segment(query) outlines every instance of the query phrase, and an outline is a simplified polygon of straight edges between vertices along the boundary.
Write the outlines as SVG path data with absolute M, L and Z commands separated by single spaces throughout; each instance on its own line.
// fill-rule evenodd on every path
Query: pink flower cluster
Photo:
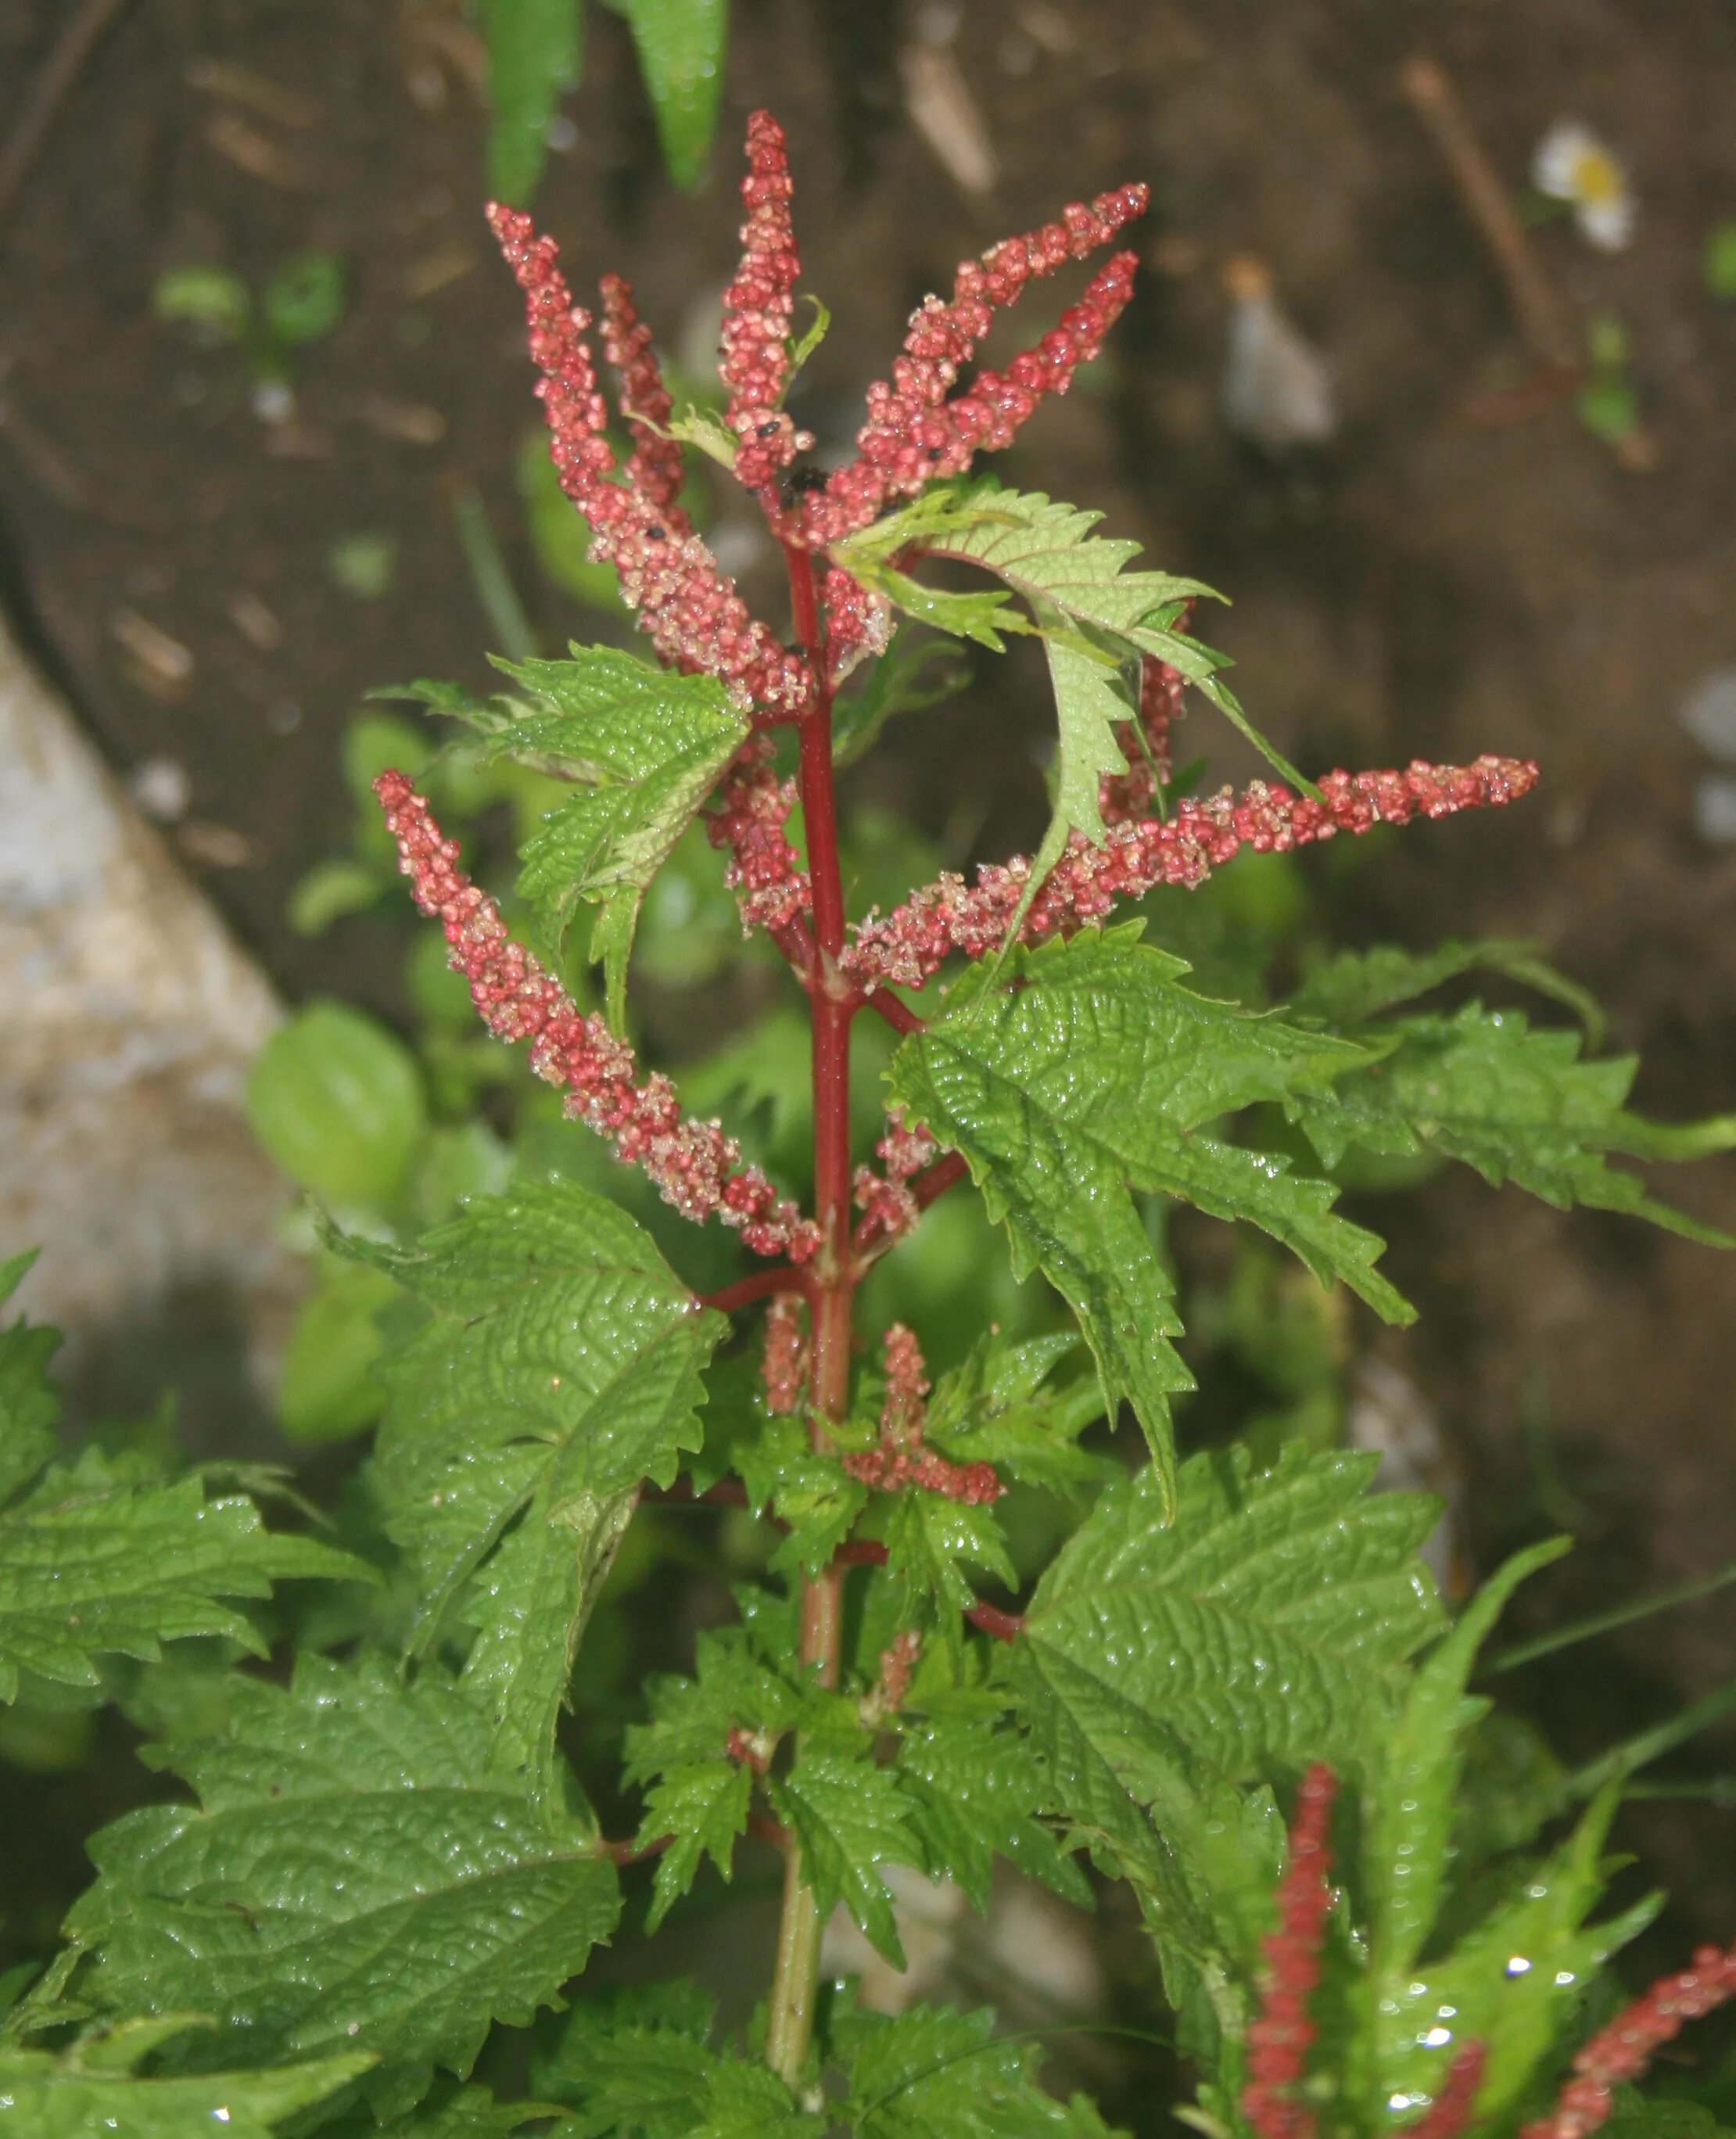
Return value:
M 692 534 L 692 524 L 677 502 L 685 480 L 681 443 L 668 433 L 674 409 L 652 345 L 651 330 L 638 316 L 629 284 L 617 274 L 601 277 L 603 340 L 605 355 L 619 376 L 619 404 L 633 443 L 625 469 L 626 479 L 661 515 L 672 532 L 682 539 Z
M 860 1483 L 888 1493 L 914 1487 L 967 1505 L 990 1505 L 1006 1490 L 990 1463 L 956 1464 L 924 1446 L 925 1400 L 929 1390 L 922 1355 L 915 1335 L 902 1324 L 890 1326 L 883 1341 L 886 1383 L 878 1446 L 871 1450 L 846 1451 L 841 1459 L 846 1472 Z
M 930 479 L 961 473 L 977 452 L 1005 447 L 1047 394 L 1065 393 L 1078 365 L 1093 358 L 1131 294 L 1137 257 L 1129 252 L 1114 255 L 1040 343 L 1014 358 L 1005 372 L 981 370 L 966 390 L 949 400 L 948 395 L 1000 309 L 1013 304 L 1029 282 L 1102 247 L 1147 204 L 1147 188 L 1129 185 L 1064 209 L 1059 219 L 1024 236 L 1008 239 L 958 269 L 950 302 L 930 296 L 913 315 L 891 381 L 878 381 L 868 389 L 866 423 L 858 435 L 858 458 L 800 501 L 797 520 L 800 539 L 810 547 L 823 548 L 870 524 L 892 497 L 915 496 Z
M 794 781 L 780 781 L 769 762 L 770 749 L 765 738 L 754 738 L 745 746 L 718 790 L 716 808 L 706 818 L 707 835 L 713 847 L 730 849 L 724 881 L 737 893 L 744 932 L 761 925 L 775 936 L 791 928 L 812 907 L 811 884 L 795 849 L 785 835 L 784 828 L 798 800 Z
M 1551 2115 L 1523 2127 L 1520 2139 L 1587 2139 L 1611 2114 L 1613 2088 L 1640 2078 L 1659 2048 L 1674 2039 L 1686 2021 L 1703 2017 L 1736 1996 L 1736 1947 L 1724 1951 L 1709 1945 L 1696 1951 L 1690 1969 L 1660 1980 L 1589 2040 L 1572 2059 L 1572 2078 L 1562 2088 Z
M 477 1012 L 496 1037 L 529 1042 L 531 1065 L 540 1077 L 566 1091 L 565 1111 L 613 1141 L 620 1158 L 641 1167 L 671 1206 L 697 1222 L 716 1215 L 758 1254 L 806 1261 L 819 1246 L 819 1228 L 778 1194 L 758 1167 L 741 1166 L 739 1147 L 714 1123 L 682 1118 L 674 1089 L 660 1074 L 637 1084 L 633 1051 L 610 1032 L 602 1017 L 581 1013 L 559 982 L 508 934 L 496 905 L 458 869 L 457 843 L 444 839 L 425 802 L 403 774 L 388 771 L 373 783 L 418 907 L 443 923 L 453 969 L 466 976 Z
M 1168 820 L 1145 817 L 1112 827 L 1100 846 L 1076 834 L 1028 910 L 1020 940 L 1034 943 L 1101 920 L 1119 900 L 1142 896 L 1159 884 L 1192 888 L 1245 846 L 1259 852 L 1284 851 L 1347 833 L 1514 801 L 1535 785 L 1538 770 L 1533 762 L 1484 755 L 1465 767 L 1439 767 L 1416 761 L 1404 771 L 1331 772 L 1318 782 L 1323 800 L 1298 798 L 1281 785 L 1256 781 L 1239 797 L 1228 790 L 1207 800 L 1183 800 Z M 1007 864 L 980 867 L 974 889 L 952 873 L 917 891 L 891 914 L 862 922 L 840 964 L 852 983 L 866 991 L 885 983 L 920 989 L 953 952 L 980 957 L 1002 941 L 1024 893 L 1030 864 L 1017 857 Z
M 871 1229 L 876 1241 L 889 1244 L 914 1228 L 921 1209 L 908 1184 L 912 1177 L 936 1158 L 939 1148 L 926 1128 L 907 1126 L 900 1109 L 889 1114 L 888 1131 L 875 1148 L 886 1169 L 883 1177 L 865 1165 L 857 1167 L 852 1180 L 855 1207 L 864 1213 L 864 1227 Z
M 1268 1973 L 1260 2010 L 1247 2028 L 1245 2041 L 1248 2077 L 1240 2101 L 1243 2112 L 1259 2139 L 1312 2139 L 1316 2120 L 1296 2099 L 1315 2030 L 1308 2008 L 1319 1976 L 1319 1957 L 1331 1897 L 1328 1883 L 1331 1859 L 1328 1827 L 1337 1785 L 1331 1769 L 1317 1762 L 1306 1771 L 1299 1787 L 1286 1864 L 1278 1892 L 1279 1925 L 1261 1943 Z
M 748 214 L 740 232 L 744 251 L 738 272 L 724 295 L 720 374 L 730 396 L 726 418 L 738 442 L 735 474 L 749 490 L 763 490 L 813 440 L 797 431 L 780 406 L 788 381 L 794 291 L 800 269 L 790 206 L 792 193 L 784 130 L 769 112 L 757 110 L 749 118 L 746 142 L 749 170 L 740 188 Z M 768 516 L 776 516 L 775 496 L 768 501 Z
M 1167 783 L 1171 776 L 1170 734 L 1173 722 L 1181 715 L 1186 680 L 1178 671 L 1149 654 L 1142 658 L 1138 723 L 1125 723 L 1118 738 L 1129 769 L 1122 776 L 1104 776 L 1099 789 L 1099 810 L 1106 825 L 1118 825 L 1142 816 L 1149 810 L 1160 782 Z
M 794 1294 L 779 1294 L 773 1298 L 767 1312 L 763 1336 L 761 1379 L 767 1410 L 774 1415 L 786 1416 L 795 1413 L 800 1406 L 808 1373 L 809 1353 L 804 1303 Z
M 765 625 L 754 619 L 701 539 L 677 525 L 664 503 L 631 480 L 620 480 L 604 431 L 607 415 L 584 332 L 589 316 L 573 306 L 552 240 L 535 235 L 529 218 L 496 203 L 488 211 L 491 226 L 526 296 L 530 352 L 543 376 L 538 389 L 550 433 L 550 453 L 563 489 L 591 526 L 593 558 L 614 566 L 624 598 L 668 664 L 718 677 L 742 705 L 761 717 L 793 717 L 811 702 L 814 680 L 807 662 L 784 649 Z

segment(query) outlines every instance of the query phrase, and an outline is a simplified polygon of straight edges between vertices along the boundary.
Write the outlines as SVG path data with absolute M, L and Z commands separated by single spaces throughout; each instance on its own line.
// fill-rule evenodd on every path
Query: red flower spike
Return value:
M 775 1295 L 768 1310 L 764 1333 L 761 1377 L 767 1410 L 775 1415 L 787 1416 L 798 1411 L 807 1376 L 809 1355 L 802 1303 L 795 1295 Z
M 1209 800 L 1183 800 L 1166 822 L 1147 817 L 1112 827 L 1101 846 L 1076 833 L 1027 913 L 1020 940 L 1034 943 L 1103 919 L 1120 899 L 1141 897 L 1159 883 L 1192 888 L 1245 846 L 1260 852 L 1284 851 L 1346 833 L 1359 835 L 1380 823 L 1403 824 L 1416 815 L 1439 817 L 1472 807 L 1503 805 L 1528 793 L 1538 776 L 1535 763 L 1484 755 L 1468 767 L 1436 767 L 1416 761 L 1406 771 L 1329 772 L 1318 782 L 1323 801 L 1295 797 L 1282 785 L 1255 781 L 1238 798 L 1229 789 Z M 951 873 L 917 892 L 889 915 L 861 923 L 840 963 L 847 978 L 864 991 L 885 983 L 920 989 L 954 951 L 976 958 L 999 947 L 1020 903 L 1029 875 L 1029 862 L 1018 857 L 1007 864 L 982 866 L 974 890 Z
M 1241 2098 L 1241 2110 L 1259 2139 L 1312 2139 L 1316 2120 L 1293 2099 L 1315 2032 L 1307 2007 L 1318 1980 L 1320 1951 L 1330 1902 L 1328 1824 L 1337 1784 L 1329 1768 L 1317 1763 L 1308 1769 L 1299 1787 L 1286 1866 L 1278 1890 L 1279 1926 L 1262 1941 L 1269 1971 L 1261 2009 L 1245 2032 L 1248 2077 Z
M 1421 2117 L 1404 2128 L 1404 2139 L 1457 2139 L 1468 2126 L 1487 2060 L 1486 2045 L 1474 2041 L 1466 2044 L 1455 2055 L 1438 2093 Z
M 603 340 L 605 355 L 620 376 L 620 406 L 634 445 L 625 469 L 628 482 L 660 513 L 665 524 L 679 537 L 692 534 L 691 522 L 677 502 L 685 479 L 682 450 L 679 441 L 668 435 L 673 408 L 652 342 L 651 330 L 638 316 L 629 283 L 612 273 L 601 279 Z
M 938 1147 L 925 1128 L 907 1126 L 901 1110 L 894 1109 L 888 1116 L 888 1131 L 875 1147 L 886 1170 L 883 1179 L 867 1166 L 858 1167 L 853 1177 L 853 1197 L 878 1241 L 889 1244 L 912 1231 L 921 1214 L 921 1206 L 908 1183 L 937 1156 Z
M 929 1389 L 922 1355 L 914 1334 L 902 1324 L 889 1327 L 883 1344 L 887 1387 L 877 1448 L 845 1452 L 840 1460 L 848 1475 L 873 1489 L 891 1493 L 912 1486 L 968 1505 L 990 1505 L 1007 1490 L 987 1461 L 959 1465 L 923 1446 L 925 1400 Z
M 443 923 L 452 967 L 466 976 L 478 1015 L 496 1038 L 529 1041 L 531 1065 L 540 1077 L 566 1090 L 566 1112 L 612 1139 L 620 1158 L 640 1166 L 672 1207 L 697 1223 L 715 1214 L 758 1254 L 805 1262 L 818 1251 L 819 1229 L 776 1192 L 759 1167 L 741 1166 L 739 1147 L 715 1123 L 682 1118 L 673 1087 L 658 1074 L 637 1084 L 634 1054 L 597 1016 L 582 1014 L 557 981 L 507 932 L 495 904 L 457 868 L 457 844 L 445 840 L 426 803 L 401 772 L 386 771 L 373 783 L 418 907 Z
M 1027 282 L 1100 247 L 1147 204 L 1147 188 L 1133 184 L 1065 208 L 1059 221 L 995 247 L 980 260 L 961 265 L 950 304 L 932 296 L 913 316 L 891 382 L 878 381 L 868 390 L 868 421 L 858 436 L 858 458 L 803 501 L 799 518 L 802 539 L 812 547 L 825 547 L 873 521 L 892 497 L 914 495 L 930 477 L 962 472 L 976 452 L 1005 445 L 1047 393 L 1064 392 L 1078 365 L 1093 356 L 1131 292 L 1135 255 L 1117 254 L 1038 346 L 1015 359 L 1005 374 L 983 371 L 966 392 L 949 403 L 946 397 L 1000 308 L 1014 303 Z
M 1675 2038 L 1685 2021 L 1702 2017 L 1736 1996 L 1736 1946 L 1724 1951 L 1709 1946 L 1697 1950 L 1690 1969 L 1660 1979 L 1587 2042 L 1572 2060 L 1572 2078 L 1562 2087 L 1551 2114 L 1523 2127 L 1519 2139 L 1587 2139 L 1608 2118 L 1616 2088 L 1641 2077 L 1658 2049 Z
M 775 934 L 788 928 L 812 908 L 811 884 L 795 849 L 783 833 L 798 799 L 795 781 L 779 781 L 769 762 L 770 743 L 762 737 L 746 745 L 719 788 L 716 809 L 706 819 L 707 835 L 713 847 L 729 849 L 731 858 L 725 872 L 725 883 L 737 893 L 744 934 L 758 925 Z
M 780 406 L 788 382 L 794 288 L 800 270 L 790 208 L 792 189 L 784 131 L 770 114 L 762 110 L 750 115 L 746 140 L 749 170 L 740 188 L 747 213 L 740 233 L 744 250 L 741 266 L 724 296 L 720 375 L 730 395 L 726 419 L 739 442 L 735 473 L 750 490 L 762 490 L 813 440 L 797 432 Z M 775 494 L 768 502 L 769 515 L 777 512 Z
M 826 614 L 828 649 L 831 664 L 830 681 L 842 681 L 863 659 L 882 655 L 891 643 L 895 621 L 891 606 L 885 598 L 868 590 L 841 567 L 829 566 L 822 582 L 821 596 Z
M 487 211 L 491 228 L 526 296 L 531 357 L 544 375 L 538 390 L 550 433 L 550 454 L 564 490 L 592 529 L 592 558 L 614 566 L 624 598 L 666 664 L 712 674 L 726 683 L 737 702 L 763 719 L 793 717 L 811 702 L 814 680 L 805 660 L 784 649 L 765 625 L 753 618 L 700 537 L 675 524 L 663 504 L 631 481 L 617 481 L 614 454 L 603 434 L 607 417 L 584 331 L 589 316 L 573 306 L 552 240 L 535 235 L 530 218 L 495 203 Z

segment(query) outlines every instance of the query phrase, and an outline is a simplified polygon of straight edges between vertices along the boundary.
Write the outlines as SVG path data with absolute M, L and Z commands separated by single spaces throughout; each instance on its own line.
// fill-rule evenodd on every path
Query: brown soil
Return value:
M 736 218 L 730 142 L 751 103 L 770 103 L 791 128 L 807 278 L 835 313 L 809 393 L 809 420 L 839 434 L 912 301 L 987 240 L 1129 174 L 1154 183 L 1142 291 L 1121 330 L 1105 393 L 1078 393 L 1032 426 L 1008 476 L 1108 509 L 1111 526 L 1236 597 L 1215 635 L 1237 656 L 1243 698 L 1304 766 L 1533 753 L 1547 783 L 1522 813 L 1416 832 L 1364 876 L 1356 928 L 1419 942 L 1479 930 L 1535 937 L 1609 1006 L 1616 1042 L 1644 1050 L 1641 1103 L 1666 1117 L 1736 1105 L 1736 850 L 1702 844 L 1690 818 L 1699 758 L 1673 712 L 1694 678 L 1735 660 L 1736 308 L 1706 294 L 1698 262 L 1708 224 L 1736 213 L 1736 22 L 1719 2 L 1293 0 L 1284 7 L 1123 0 L 966 7 L 956 49 L 1004 166 L 991 198 L 963 199 L 903 113 L 897 7 L 737 0 L 726 115 L 711 189 L 683 199 L 662 178 L 619 23 L 594 8 L 575 147 L 554 160 L 540 208 L 581 278 L 619 265 L 673 335 L 728 272 Z M 535 586 L 510 477 L 528 405 L 516 302 L 480 227 L 481 123 L 438 2 L 164 0 L 128 8 L 88 69 L 0 238 L 0 553 L 19 617 L 117 765 L 171 755 L 189 768 L 194 794 L 189 859 L 286 991 L 357 993 L 390 1008 L 397 939 L 375 923 L 305 942 L 283 920 L 288 887 L 345 832 L 336 739 L 367 688 L 413 673 L 479 678 L 486 628 L 452 533 L 453 488 L 482 492 L 523 587 Z M 1425 1309 L 1401 1351 L 1463 1447 L 1479 1563 L 1541 1519 L 1540 1445 L 1567 1483 L 1587 1546 L 1516 1617 L 1587 1608 L 1717 1565 L 1736 1536 L 1736 1260 L 1589 1212 L 1570 1216 L 1444 1178 L 1396 1220 L 1395 1274 Z M 1628 252 L 1595 254 L 1558 222 L 1532 241 L 1580 321 L 1608 311 L 1626 321 L 1656 468 L 1629 473 L 1557 402 L 1522 423 L 1476 423 L 1467 404 L 1524 380 L 1527 365 L 1499 281 L 1396 81 L 1411 40 L 1447 63 L 1501 171 L 1517 185 L 1548 123 L 1577 113 L 1617 143 L 1638 176 L 1642 219 Z M 339 332 L 304 357 L 298 423 L 274 434 L 250 414 L 234 357 L 193 352 L 150 316 L 152 281 L 169 264 L 216 259 L 257 278 L 286 252 L 316 244 L 345 256 L 355 297 Z M 1246 249 L 1270 262 L 1285 303 L 1336 365 L 1347 422 L 1317 466 L 1278 471 L 1236 448 L 1218 420 L 1225 257 Z M 1729 1675 L 1736 1613 L 1716 1601 L 1603 1643 L 1532 1689 L 1570 1744 L 1585 1750 Z M 905 737 L 882 781 L 918 809 L 962 776 L 988 789 L 985 852 L 1029 834 L 1038 790 L 1021 744 L 1044 718 L 1034 677 L 1015 664 L 1011 693 Z M 1628 1838 L 1685 1897 L 1675 1930 L 1731 1931 L 1728 1814 L 1629 1815 Z M 0 7 L 0 101 L 14 109 L 63 15 L 46 0 Z M 390 535 L 399 561 L 389 599 L 359 602 L 327 576 L 327 546 L 357 531 Z M 130 610 L 190 649 L 191 675 L 147 689 L 114 624 Z M 1705 1221 L 1736 1227 L 1736 1162 L 1722 1160 L 1673 1180 L 1667 1192 Z M 264 650 L 233 619 L 237 595 L 267 603 L 284 636 Z M 247 70 L 276 96 L 213 93 L 210 60 Z M 440 412 L 438 443 L 402 442 L 402 404 Z M 536 619 L 553 641 L 574 619 L 545 593 Z

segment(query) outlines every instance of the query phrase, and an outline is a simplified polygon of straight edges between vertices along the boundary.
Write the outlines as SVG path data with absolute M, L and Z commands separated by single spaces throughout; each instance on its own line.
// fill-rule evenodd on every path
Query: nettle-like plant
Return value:
M 783 136 L 764 113 L 750 122 L 745 257 L 723 309 L 726 422 L 675 412 L 624 282 L 604 284 L 603 345 L 619 378 L 623 459 L 553 246 L 505 208 L 493 226 L 525 294 L 555 465 L 660 662 L 599 648 L 511 666 L 501 697 L 418 687 L 504 753 L 571 784 L 528 844 L 520 888 L 545 947 L 523 947 L 401 773 L 376 782 L 403 868 L 486 1022 L 685 1218 L 732 1227 L 756 1267 L 697 1293 L 633 1216 L 558 1168 L 521 1171 L 420 1239 L 330 1234 L 337 1250 L 396 1282 L 383 1425 L 330 1545 L 261 1524 L 253 1476 L 163 1477 L 139 1452 L 51 1461 L 42 1334 L 15 1327 L 1 1353 L 0 1691 L 55 1683 L 117 1697 L 153 1734 L 146 1757 L 189 1786 L 105 1830 L 60 1959 L 18 1999 L 0 2055 L 0 2131 L 506 2132 L 992 2139 L 1107 2132 L 1094 2107 L 1043 2092 L 1030 2040 L 997 2035 L 994 2014 L 917 2006 L 886 2018 L 822 1977 L 822 1935 L 834 1910 L 898 1964 L 893 1866 L 989 1901 L 997 1858 L 1082 1907 L 1119 1881 L 1148 1928 L 1199 2096 L 1181 2112 L 1212 2139 L 1473 2131 L 1584 2139 L 1674 2026 L 1736 1988 L 1736 1960 L 1713 1951 L 1615 2021 L 1603 1966 L 1653 1904 L 1598 1917 L 1605 1835 L 1635 1750 L 1572 1775 L 1538 1752 L 1517 1765 L 1471 1676 L 1506 1598 L 1562 1541 L 1521 1553 L 1450 1622 L 1419 1553 L 1439 1514 L 1426 1495 L 1374 1490 L 1374 1456 L 1293 1441 L 1263 1466 L 1240 1444 L 1175 1457 L 1171 1402 L 1191 1385 L 1158 1218 L 1172 1201 L 1261 1231 L 1391 1323 L 1412 1312 L 1377 1265 L 1382 1242 L 1334 1208 L 1346 1155 L 1458 1160 L 1540 1195 L 1697 1231 L 1611 1162 L 1723 1148 L 1730 1123 L 1662 1129 L 1625 1109 L 1631 1069 L 1508 1009 L 1418 1006 L 1481 964 L 1565 987 L 1506 944 L 1339 955 L 1308 972 L 1281 1014 L 1215 998 L 1117 907 L 1258 853 L 1522 797 L 1537 770 L 1512 759 L 1269 782 L 1197 800 L 1172 771 L 1169 732 L 1189 686 L 1253 735 L 1189 619 L 1206 589 L 1144 569 L 1085 512 L 971 475 L 1096 352 L 1132 288 L 1134 255 L 1117 252 L 1034 348 L 960 382 L 995 316 L 1034 281 L 1108 244 L 1146 199 L 1130 185 L 993 249 L 918 310 L 848 466 L 821 474 L 787 410 L 797 265 Z M 913 631 L 1041 640 L 1060 720 L 1052 822 L 1034 856 L 923 885 L 884 914 L 847 913 L 834 776 L 922 678 Z M 646 888 L 696 817 L 721 854 L 745 924 L 776 945 L 812 1023 L 813 1203 L 804 1210 L 637 1059 L 623 1033 L 628 960 Z M 585 1629 L 636 1515 L 676 1500 L 753 1511 L 765 1545 L 733 1622 L 699 1634 L 690 1674 L 652 1680 L 604 1780 L 563 1713 L 586 1676 Z M 1073 1325 L 1014 1341 L 992 1329 L 932 1386 L 918 1329 L 858 1336 L 857 1292 L 940 1197 L 974 1192 Z M 751 1838 L 782 1853 L 782 1904 L 766 1994 L 734 2039 L 694 1984 L 563 1998 L 627 1909 L 651 1932 Z M 682 508 L 686 444 L 733 467 L 787 560 L 795 644 L 751 615 Z M 851 1148 L 852 1035 L 865 1013 L 894 1035 L 874 1164 Z M 585 1011 L 556 975 L 563 937 L 585 904 L 605 1007 Z M 1704 2112 L 1616 2102 L 1623 2132 L 1711 2129 Z M 609 1834 L 594 1807 L 633 1792 L 638 1827 Z M 198 1670 L 156 1662 L 168 1637 L 200 1637 Z M 986 574 L 989 590 L 920 576 L 932 560 Z M 1046 1514 L 1013 1552 L 1005 1498 Z M 1109 1434 L 1124 1407 L 1145 1436 L 1136 1457 Z M 298 1652 L 285 1671 L 248 1666 L 276 1640 Z M 237 1608 L 291 1579 L 271 1616 Z M 1337 1778 L 1339 1883 L 1326 1883 Z

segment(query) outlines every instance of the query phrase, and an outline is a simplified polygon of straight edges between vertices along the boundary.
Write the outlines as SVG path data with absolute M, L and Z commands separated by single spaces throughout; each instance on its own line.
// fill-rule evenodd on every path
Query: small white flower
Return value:
M 1637 206 L 1627 173 L 1609 147 L 1591 129 L 1577 120 L 1562 120 L 1553 125 L 1539 142 L 1533 158 L 1533 177 L 1536 188 L 1548 197 L 1571 203 L 1580 231 L 1590 242 L 1607 252 L 1624 249 L 1631 238 Z

